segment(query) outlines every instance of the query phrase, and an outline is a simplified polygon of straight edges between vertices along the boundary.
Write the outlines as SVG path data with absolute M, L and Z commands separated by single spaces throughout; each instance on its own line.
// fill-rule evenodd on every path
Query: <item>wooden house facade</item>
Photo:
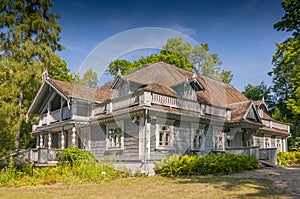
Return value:
M 39 115 L 39 122 L 33 125 L 32 135 L 37 137 L 37 151 L 43 151 L 49 156 L 57 149 L 63 149 L 74 145 L 80 148 L 91 151 L 97 159 L 112 159 L 134 170 L 138 168 L 147 172 L 152 172 L 154 162 L 173 154 L 185 154 L 204 155 L 215 152 L 246 153 L 260 157 L 266 155 L 269 150 L 282 151 L 287 151 L 287 139 L 290 135 L 289 124 L 279 123 L 266 114 L 268 108 L 264 100 L 254 102 L 248 99 L 232 86 L 176 67 L 161 61 L 127 75 L 120 75 L 113 81 L 107 83 L 97 89 L 88 88 L 61 81 L 45 78 L 42 85 L 29 109 L 28 114 L 34 114 Z

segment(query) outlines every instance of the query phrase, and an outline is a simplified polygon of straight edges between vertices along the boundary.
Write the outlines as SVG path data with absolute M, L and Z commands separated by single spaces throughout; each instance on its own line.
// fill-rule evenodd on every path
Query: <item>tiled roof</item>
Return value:
M 247 101 L 231 104 L 227 107 L 231 109 L 231 121 L 240 121 L 244 119 L 245 119 L 247 111 L 248 111 L 250 104 L 251 106 L 251 101 L 247 100 L 249 101 Z
M 125 76 L 127 80 L 137 82 L 143 84 L 159 83 L 159 84 L 170 87 L 178 84 L 178 83 L 186 81 L 187 79 L 192 77 L 192 73 L 188 71 L 179 68 L 163 62 L 158 62 L 149 66 L 134 72 Z
M 187 71 L 169 64 L 163 62 L 159 62 L 154 64 L 132 73 L 124 76 L 128 81 L 138 82 L 142 84 L 147 85 L 159 84 L 163 90 L 156 89 L 156 92 L 164 93 L 166 87 L 169 87 L 169 91 L 173 91 L 170 93 L 176 93 L 171 87 L 179 84 L 184 82 L 193 77 L 193 72 Z M 197 74 L 196 76 L 199 83 L 203 86 L 205 90 L 197 92 L 198 100 L 200 103 L 204 103 L 209 104 L 220 106 L 225 106 L 232 103 L 240 102 L 248 100 L 247 98 L 238 91 L 232 86 Z
M 96 90 L 98 89 L 93 88 L 89 88 L 87 87 L 74 84 L 68 82 L 64 82 L 59 80 L 49 79 L 46 80 L 50 82 L 51 82 L 53 86 L 65 94 L 69 96 L 95 101 L 99 101 L 96 97 Z

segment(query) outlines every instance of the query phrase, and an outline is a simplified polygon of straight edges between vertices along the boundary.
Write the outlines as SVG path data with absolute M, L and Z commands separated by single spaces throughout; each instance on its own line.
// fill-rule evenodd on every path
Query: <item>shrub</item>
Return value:
M 128 177 L 130 172 L 125 170 L 120 169 L 116 169 L 110 164 L 97 162 L 91 153 L 74 147 L 72 148 L 64 149 L 58 157 L 60 164 L 55 167 L 34 167 L 30 164 L 24 164 L 22 169 L 17 169 L 14 165 L 13 157 L 10 160 L 9 165 L 1 170 L 0 177 L 0 186 L 34 186 L 39 184 L 46 185 L 50 185 L 58 183 L 58 182 L 66 184 L 74 184 L 90 182 L 99 182 L 126 177 Z
M 78 147 L 74 147 L 70 148 L 67 148 L 63 149 L 61 153 L 58 154 L 57 159 L 60 163 L 65 164 L 69 164 L 72 166 L 75 164 L 80 164 L 80 162 L 84 160 L 85 161 L 96 162 L 96 160 L 91 152 L 77 148 Z
M 10 156 L 9 165 L 1 170 L 0 175 L 0 182 L 2 185 L 11 186 L 15 185 L 15 182 L 20 180 L 22 178 L 23 174 L 24 173 L 20 172 L 15 168 L 13 158 L 11 157 Z
M 232 154 L 211 154 L 204 157 L 184 155 L 183 156 L 175 155 L 165 158 L 156 164 L 154 169 L 156 174 L 167 176 L 194 175 L 220 174 L 225 174 L 239 172 L 246 170 L 250 170 L 258 168 L 259 164 L 257 159 L 253 156 Z
M 279 165 L 284 167 L 285 166 L 295 166 L 300 165 L 300 152 L 295 152 L 295 151 L 293 152 L 278 152 L 277 155 L 277 160 Z

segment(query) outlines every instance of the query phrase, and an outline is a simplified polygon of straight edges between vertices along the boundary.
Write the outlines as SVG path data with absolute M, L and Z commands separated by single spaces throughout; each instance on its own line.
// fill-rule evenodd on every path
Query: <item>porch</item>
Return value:
M 252 147 L 235 147 L 227 148 L 225 149 L 225 153 L 238 154 L 246 154 L 250 156 L 254 156 L 258 159 L 260 160 L 264 160 L 269 161 L 275 164 L 277 164 L 277 148 L 260 148 L 256 146 Z
M 58 155 L 61 151 L 61 149 L 57 149 L 39 148 L 33 148 L 29 149 L 23 150 L 10 155 L 10 156 L 14 158 L 14 163 L 17 165 L 21 165 L 24 163 L 29 163 L 33 165 L 34 166 L 40 167 L 43 166 L 57 166 L 58 161 L 56 159 Z

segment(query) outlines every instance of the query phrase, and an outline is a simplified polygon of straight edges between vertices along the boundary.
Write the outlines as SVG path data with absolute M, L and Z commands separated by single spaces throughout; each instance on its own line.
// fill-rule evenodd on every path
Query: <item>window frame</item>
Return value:
M 207 128 L 208 126 L 204 124 L 192 124 L 191 127 L 191 150 L 194 151 L 201 151 L 205 150 L 205 142 L 207 134 L 208 128 Z M 201 144 L 199 141 L 198 144 L 200 146 L 195 146 L 195 140 L 196 132 L 198 131 L 197 135 L 198 134 L 201 134 L 197 136 L 201 136 Z
M 194 89 L 190 83 L 188 85 L 187 83 L 184 87 L 184 93 L 183 97 L 190 100 L 197 100 L 196 94 L 196 90 Z
M 128 95 L 130 92 L 130 87 L 129 83 L 125 82 L 122 82 L 119 88 L 118 94 L 120 97 L 123 96 Z
M 156 149 L 171 149 L 173 148 L 174 134 L 174 127 L 172 122 L 170 123 L 160 124 L 156 124 Z M 164 135 L 162 136 L 162 140 L 159 138 L 161 138 L 160 134 Z M 163 128 L 167 127 L 166 128 L 166 129 Z M 169 136 L 166 135 L 170 134 L 169 135 Z M 167 139 L 168 137 L 168 141 Z M 164 143 L 161 143 L 162 142 Z M 167 143 L 169 144 L 166 144 Z
M 75 103 L 75 111 L 74 109 L 75 115 L 82 117 L 90 117 L 91 115 L 91 106 L 89 101 L 80 99 L 76 99 L 74 105 Z M 83 114 L 83 110 L 85 110 L 83 115 L 79 113 L 82 111 Z
M 223 132 L 223 128 L 219 126 L 213 126 L 213 150 L 216 151 L 225 151 L 225 133 Z
M 122 126 L 118 126 L 118 125 L 114 123 L 112 124 L 108 124 L 106 127 L 106 150 L 123 150 L 124 148 L 124 129 L 122 124 Z M 118 139 L 119 145 L 117 146 L 112 146 L 112 143 L 115 143 L 117 138 L 118 137 L 115 137 L 113 138 L 114 142 L 112 142 L 112 138 L 110 138 L 110 135 L 116 136 L 114 135 L 117 134 L 119 138 Z M 119 132 L 109 133 L 113 130 L 116 130 L 121 132 Z
M 265 137 L 264 144 L 264 148 L 272 148 L 271 145 L 271 138 L 269 137 Z

